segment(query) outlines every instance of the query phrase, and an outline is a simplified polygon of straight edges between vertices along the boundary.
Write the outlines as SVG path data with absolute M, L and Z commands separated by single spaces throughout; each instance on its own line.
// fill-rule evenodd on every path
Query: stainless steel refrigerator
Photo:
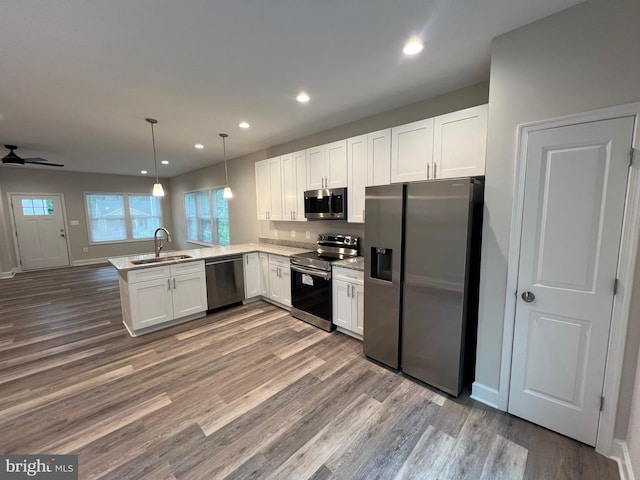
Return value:
M 455 396 L 459 395 L 464 384 L 471 379 L 475 355 L 483 188 L 482 178 L 475 177 L 370 187 L 366 188 L 364 251 L 365 260 L 364 353 L 368 357 Z

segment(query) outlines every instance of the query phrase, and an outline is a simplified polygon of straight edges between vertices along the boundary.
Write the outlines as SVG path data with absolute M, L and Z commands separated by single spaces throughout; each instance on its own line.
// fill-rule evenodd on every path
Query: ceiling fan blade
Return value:
M 20 158 L 16 156 L 17 157 L 10 157 L 9 156 L 2 158 L 2 164 L 17 165 L 24 165 L 24 161 Z
M 58 167 L 64 167 L 64 164 L 49 163 L 46 159 L 38 157 L 24 159 L 20 157 L 14 152 L 18 147 L 14 145 L 4 145 L 10 151 L 6 156 L 1 159 L 2 164 L 17 165 L 21 165 L 30 164 L 47 166 Z
M 64 165 L 62 164 L 51 163 L 46 160 L 47 159 L 37 158 L 27 158 L 29 159 L 24 159 L 24 163 L 27 164 L 41 165 L 45 166 L 60 167 L 64 167 Z

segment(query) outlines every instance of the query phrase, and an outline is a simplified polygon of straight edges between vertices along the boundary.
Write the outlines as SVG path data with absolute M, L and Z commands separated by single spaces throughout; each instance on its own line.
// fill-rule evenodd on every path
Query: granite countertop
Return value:
M 170 260 L 161 262 L 137 265 L 132 263 L 132 261 L 149 259 L 156 256 L 152 253 L 121 257 L 109 258 L 108 261 L 112 265 L 119 271 L 123 271 L 158 266 L 215 258 L 254 252 L 261 252 L 284 256 L 289 256 L 300 253 L 312 251 L 312 249 L 308 249 L 267 243 L 248 243 L 225 246 L 215 246 L 195 249 L 174 251 L 162 251 L 160 257 L 165 257 L 183 255 L 188 255 L 192 258 Z
M 364 257 L 360 256 L 359 257 L 355 257 L 337 261 L 332 263 L 332 266 L 350 269 L 359 271 L 364 272 Z

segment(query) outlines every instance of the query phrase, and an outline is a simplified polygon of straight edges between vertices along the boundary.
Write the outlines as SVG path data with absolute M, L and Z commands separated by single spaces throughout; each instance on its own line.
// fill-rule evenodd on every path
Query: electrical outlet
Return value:
M 83 250 L 84 253 L 88 253 L 88 247 L 84 247 Z
M 310 231 L 306 231 L 305 233 L 306 239 L 310 239 L 311 237 Z
M 291 230 L 290 232 L 290 236 L 293 238 L 297 237 L 296 236 L 296 232 L 295 230 Z

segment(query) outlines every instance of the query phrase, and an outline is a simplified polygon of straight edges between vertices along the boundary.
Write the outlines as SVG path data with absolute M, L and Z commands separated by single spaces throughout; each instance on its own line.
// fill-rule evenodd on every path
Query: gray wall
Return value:
M 254 163 L 263 158 L 264 152 L 260 152 L 233 159 L 228 161 L 229 185 L 235 197 L 228 201 L 229 210 L 230 240 L 231 244 L 255 242 L 258 240 L 258 226 L 256 218 L 256 201 Z M 219 163 L 179 176 L 171 178 L 169 184 L 173 194 L 171 200 L 174 216 L 173 221 L 175 232 L 174 236 L 182 248 L 198 248 L 194 244 L 186 242 L 186 224 L 184 204 L 184 193 L 189 191 L 220 187 L 224 187 L 226 183 L 224 163 Z M 230 136 L 226 142 L 233 142 L 234 138 Z
M 476 382 L 497 390 L 507 387 L 499 383 L 506 278 L 513 197 L 517 126 L 522 123 L 640 101 L 640 63 L 638 59 L 640 4 L 637 0 L 619 0 L 608 2 L 599 0 L 582 4 L 494 39 L 492 50 L 488 127 L 485 203 L 481 276 L 481 287 Z M 625 364 L 623 381 L 626 386 L 633 385 L 635 363 Z M 635 333 L 639 327 L 640 311 L 632 312 L 630 329 Z M 625 438 L 627 420 L 620 417 L 617 438 Z M 621 398 L 621 404 L 630 403 L 630 398 Z M 628 348 L 637 351 L 638 346 L 636 342 Z M 640 280 L 635 286 L 640 289 Z
M 0 278 L 4 275 L 10 274 L 17 264 L 14 252 L 12 235 L 8 216 L 6 214 L 8 201 L 6 197 L 3 185 L 3 177 L 1 169 L 0 171 Z
M 228 161 L 229 183 L 235 196 L 229 203 L 231 243 L 256 242 L 259 237 L 306 242 L 316 240 L 319 233 L 341 233 L 362 236 L 364 232 L 363 224 L 352 224 L 342 221 L 285 222 L 258 221 L 256 211 L 255 176 L 254 165 L 257 161 L 370 132 L 486 103 L 488 98 L 488 82 L 475 85 L 354 122 L 237 158 Z M 224 186 L 224 165 L 220 163 L 194 172 L 175 177 L 170 180 L 170 186 L 173 193 L 172 202 L 174 217 L 175 236 L 183 248 L 193 248 L 193 244 L 187 244 L 185 240 L 184 193 L 193 190 Z M 230 136 L 227 142 L 233 142 L 234 138 Z M 305 238 L 308 231 L 310 239 Z M 296 236 L 291 235 L 292 230 Z
M 153 241 L 144 241 L 95 245 L 89 245 L 84 196 L 84 192 L 129 193 L 150 193 L 155 179 L 144 177 L 94 174 L 46 170 L 26 167 L 1 167 L 0 172 L 0 191 L 4 205 L 0 216 L 4 217 L 10 232 L 10 207 L 7 200 L 7 193 L 59 193 L 64 195 L 65 206 L 71 261 L 80 261 L 153 252 Z M 2 264 L 2 271 L 7 271 L 16 266 L 13 241 L 2 241 L 0 245 L 0 259 L 9 258 L 7 265 Z M 172 231 L 172 218 L 171 205 L 169 201 L 170 189 L 165 187 L 165 196 L 162 203 L 164 224 Z M 79 226 L 70 226 L 70 220 L 79 220 Z M 167 179 L 160 179 L 164 187 L 168 186 Z M 83 252 L 84 247 L 88 247 L 88 253 Z

